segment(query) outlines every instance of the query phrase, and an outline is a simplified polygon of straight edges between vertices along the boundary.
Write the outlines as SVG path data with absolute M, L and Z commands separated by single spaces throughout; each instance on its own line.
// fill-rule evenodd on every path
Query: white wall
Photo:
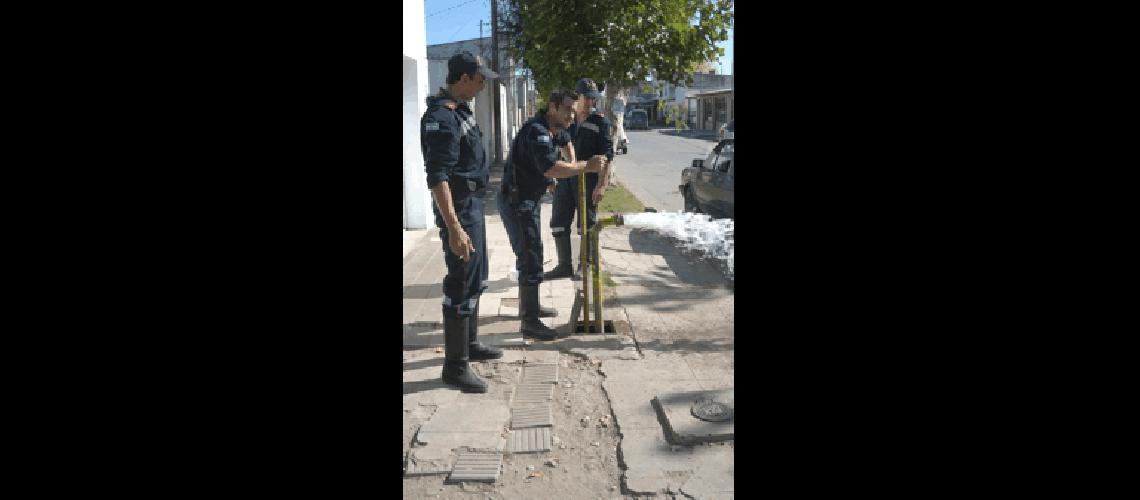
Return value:
M 426 183 L 426 176 L 420 144 L 419 122 L 426 109 L 426 98 L 428 94 L 428 75 L 426 45 L 426 27 L 422 0 L 403 0 L 403 49 L 402 99 L 403 103 L 402 124 L 403 145 L 402 150 L 404 212 L 404 229 L 426 229 L 432 223 L 431 196 Z

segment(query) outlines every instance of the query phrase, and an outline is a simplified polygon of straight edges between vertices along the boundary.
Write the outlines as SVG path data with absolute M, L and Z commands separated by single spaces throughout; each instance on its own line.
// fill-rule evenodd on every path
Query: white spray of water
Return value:
M 706 214 L 659 212 L 657 213 L 635 213 L 623 214 L 624 225 L 632 227 L 653 229 L 659 233 L 675 238 L 687 250 L 698 251 L 704 256 L 713 258 L 723 263 L 728 278 L 733 279 L 734 271 L 734 219 L 713 219 Z

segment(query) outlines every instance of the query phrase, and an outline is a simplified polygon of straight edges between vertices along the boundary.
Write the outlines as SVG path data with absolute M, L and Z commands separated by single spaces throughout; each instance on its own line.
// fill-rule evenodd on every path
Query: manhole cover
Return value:
M 691 407 L 691 412 L 696 418 L 707 421 L 716 422 L 727 421 L 733 417 L 733 410 L 728 404 L 712 401 L 698 401 Z

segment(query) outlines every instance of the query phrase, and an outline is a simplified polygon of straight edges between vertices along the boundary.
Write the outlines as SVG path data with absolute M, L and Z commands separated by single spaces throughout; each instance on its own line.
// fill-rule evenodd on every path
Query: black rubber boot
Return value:
M 538 285 L 520 285 L 520 310 L 522 317 L 520 329 L 520 333 L 525 337 L 534 338 L 540 340 L 555 340 L 557 337 L 557 332 L 544 324 L 539 318 L 539 306 Z
M 478 331 L 479 303 L 477 302 L 471 317 L 468 321 L 469 331 L 469 359 L 472 361 L 488 360 L 501 358 L 503 354 L 502 350 L 494 347 L 481 344 L 477 341 Z
M 459 387 L 462 392 L 475 393 L 484 393 L 488 390 L 486 384 L 476 375 L 468 364 L 469 330 L 467 320 L 462 318 L 452 318 L 445 315 L 444 320 L 445 346 L 445 361 L 443 369 L 442 378 L 445 383 Z
M 571 245 L 570 236 L 568 235 L 559 236 L 554 238 L 558 259 L 558 263 L 556 267 L 543 275 L 543 280 L 551 280 L 555 279 L 568 278 L 572 276 Z
M 539 317 L 555 317 L 559 314 L 556 309 L 542 306 L 539 302 Z M 520 286 L 519 298 L 519 302 L 520 306 L 519 311 L 519 317 L 524 317 L 523 309 L 521 305 L 523 301 L 522 296 L 522 289 Z

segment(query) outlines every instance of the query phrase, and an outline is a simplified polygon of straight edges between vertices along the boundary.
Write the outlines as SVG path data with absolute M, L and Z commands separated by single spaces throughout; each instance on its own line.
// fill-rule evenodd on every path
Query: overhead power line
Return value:
M 432 17 L 439 14 L 452 10 L 466 4 L 471 3 L 478 0 L 468 0 L 448 8 L 436 12 L 428 15 L 425 17 Z

